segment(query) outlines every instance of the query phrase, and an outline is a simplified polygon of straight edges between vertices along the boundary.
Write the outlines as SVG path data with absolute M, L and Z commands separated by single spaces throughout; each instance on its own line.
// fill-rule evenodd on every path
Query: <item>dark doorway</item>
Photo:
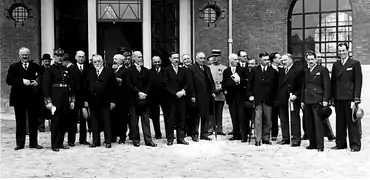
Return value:
M 140 22 L 98 22 L 97 26 L 98 28 L 98 54 L 102 55 L 105 61 L 107 66 L 111 66 L 113 61 L 113 56 L 118 53 L 118 49 L 123 47 L 128 50 L 133 51 L 137 50 L 142 51 L 142 23 Z
M 170 63 L 169 58 L 169 54 L 173 51 L 179 52 L 179 0 L 151 0 L 151 4 L 152 32 L 152 56 L 160 56 L 162 60 L 164 66 L 168 66 Z

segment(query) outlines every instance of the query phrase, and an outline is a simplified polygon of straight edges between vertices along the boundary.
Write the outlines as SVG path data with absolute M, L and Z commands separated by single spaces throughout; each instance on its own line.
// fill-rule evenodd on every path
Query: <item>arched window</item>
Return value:
M 304 54 L 309 50 L 314 50 L 318 55 L 324 65 L 326 65 L 331 70 L 332 63 L 335 62 L 338 56 L 337 51 L 337 44 L 343 42 L 348 43 L 351 51 L 352 47 L 352 12 L 349 0 L 295 0 L 292 4 L 289 10 L 288 33 L 288 52 L 292 54 L 297 60 L 304 60 Z

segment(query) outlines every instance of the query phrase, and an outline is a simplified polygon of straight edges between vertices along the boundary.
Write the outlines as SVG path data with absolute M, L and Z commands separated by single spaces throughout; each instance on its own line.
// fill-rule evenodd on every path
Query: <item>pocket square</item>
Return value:
M 346 71 L 350 71 L 353 70 L 352 67 L 351 68 L 347 68 Z
M 320 75 L 320 73 L 319 71 L 316 75 L 316 76 Z

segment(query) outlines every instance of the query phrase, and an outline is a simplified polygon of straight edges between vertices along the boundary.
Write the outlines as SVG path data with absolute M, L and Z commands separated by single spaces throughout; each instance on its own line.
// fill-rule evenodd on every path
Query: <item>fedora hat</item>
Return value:
M 47 54 L 43 54 L 41 60 L 52 60 L 51 57 L 51 55 L 46 53 Z
M 363 109 L 358 106 L 359 105 L 354 104 L 352 107 L 352 121 L 355 122 L 362 119 L 364 115 L 364 113 Z
M 323 117 L 322 118 L 322 119 L 326 120 L 325 119 L 329 118 L 332 113 L 332 108 L 331 110 L 330 106 L 321 106 L 318 111 L 319 116 Z

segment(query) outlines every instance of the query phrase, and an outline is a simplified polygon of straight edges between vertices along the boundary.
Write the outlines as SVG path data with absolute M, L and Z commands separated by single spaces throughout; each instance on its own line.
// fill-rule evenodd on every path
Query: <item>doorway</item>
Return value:
M 98 42 L 97 46 L 98 50 L 98 54 L 102 55 L 102 56 L 105 61 L 106 66 L 112 67 L 113 62 L 113 56 L 118 53 L 118 49 L 122 48 L 126 49 L 130 51 L 142 51 L 142 22 L 98 22 L 97 26 L 98 30 Z

